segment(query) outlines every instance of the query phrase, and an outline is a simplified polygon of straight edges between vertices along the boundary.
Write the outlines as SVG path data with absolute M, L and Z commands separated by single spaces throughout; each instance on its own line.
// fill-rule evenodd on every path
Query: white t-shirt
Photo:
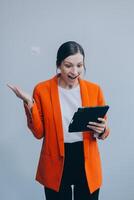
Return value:
M 70 123 L 74 113 L 75 112 L 76 112 L 79 106 L 80 108 L 82 104 L 81 101 L 80 89 L 79 85 L 74 88 L 70 89 L 66 89 L 59 86 L 58 87 L 60 100 L 61 112 L 62 116 L 62 120 L 64 136 L 64 142 L 66 143 L 70 143 L 80 141 L 84 140 L 83 139 L 83 137 L 82 132 L 77 132 L 69 133 L 68 130 L 69 123 Z

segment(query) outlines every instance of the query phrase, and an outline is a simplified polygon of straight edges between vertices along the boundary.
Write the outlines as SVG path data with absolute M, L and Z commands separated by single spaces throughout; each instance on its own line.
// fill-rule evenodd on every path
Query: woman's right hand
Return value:
M 20 88 L 16 86 L 10 85 L 12 84 L 7 84 L 8 87 L 15 93 L 17 97 L 21 99 L 28 104 L 31 103 L 33 103 L 32 96 L 31 96 L 25 92 Z

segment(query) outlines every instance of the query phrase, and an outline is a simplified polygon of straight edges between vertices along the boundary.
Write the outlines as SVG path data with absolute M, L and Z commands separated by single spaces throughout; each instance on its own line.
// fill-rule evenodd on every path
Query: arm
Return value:
M 96 137 L 96 138 L 104 140 L 109 134 L 110 131 L 109 130 L 107 122 L 107 118 L 106 116 L 103 118 L 98 118 L 98 120 L 102 123 L 90 122 L 88 123 L 87 127 L 93 130 L 94 132 L 94 137 Z M 105 101 L 104 98 L 103 93 L 100 87 L 98 87 L 98 91 L 97 100 L 98 103 L 96 104 L 99 106 L 103 106 L 105 105 Z
M 109 135 L 110 131 L 110 130 L 108 126 L 108 120 L 106 115 L 103 121 L 102 119 L 102 124 L 104 121 L 104 129 L 98 138 L 98 139 L 102 139 L 103 140 Z M 98 97 L 98 105 L 101 106 L 105 105 L 105 102 L 103 93 L 100 87 L 99 86 Z
M 41 108 L 40 98 L 38 93 L 37 88 L 35 88 L 33 94 L 33 98 L 32 97 L 32 96 L 25 92 L 20 88 L 18 86 L 14 86 L 10 84 L 7 84 L 7 85 L 15 94 L 19 99 L 23 100 L 25 111 L 27 118 L 27 123 L 29 128 L 33 133 L 35 137 L 39 139 L 43 137 L 44 136 L 43 121 L 43 116 Z M 34 101 L 33 99 L 34 98 Z
M 33 102 L 29 101 L 24 101 L 24 107 L 27 118 L 27 124 L 29 128 L 37 139 L 41 139 L 44 135 L 43 119 L 43 115 L 41 107 L 40 96 L 39 96 L 37 88 L 35 88 L 33 94 Z

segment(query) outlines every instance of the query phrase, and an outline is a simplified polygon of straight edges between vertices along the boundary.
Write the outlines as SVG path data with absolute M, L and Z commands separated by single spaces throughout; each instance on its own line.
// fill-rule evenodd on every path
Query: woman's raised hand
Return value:
M 21 99 L 25 102 L 27 103 L 31 102 L 32 103 L 33 102 L 32 97 L 33 96 L 31 96 L 27 93 L 22 90 L 22 89 L 17 86 L 14 86 L 10 84 L 7 84 L 8 87 L 15 93 L 17 97 Z

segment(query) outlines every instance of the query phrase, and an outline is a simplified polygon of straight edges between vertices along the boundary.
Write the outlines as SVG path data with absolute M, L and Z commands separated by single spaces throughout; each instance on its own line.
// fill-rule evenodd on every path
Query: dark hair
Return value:
M 63 43 L 59 48 L 57 53 L 57 57 L 56 64 L 57 68 L 58 68 L 63 60 L 67 57 L 71 55 L 73 55 L 77 53 L 81 53 L 83 56 L 83 60 L 85 57 L 84 51 L 82 47 L 82 46 L 74 41 L 70 41 Z

